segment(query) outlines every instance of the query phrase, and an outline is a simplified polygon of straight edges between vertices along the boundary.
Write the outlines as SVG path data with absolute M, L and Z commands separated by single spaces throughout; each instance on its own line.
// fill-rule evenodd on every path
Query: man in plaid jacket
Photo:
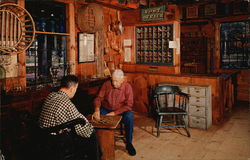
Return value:
M 85 120 L 86 122 L 85 126 L 80 125 L 76 125 L 75 130 L 76 128 L 76 132 L 79 136 L 83 137 L 84 144 L 86 144 L 86 140 L 88 142 L 86 148 L 90 149 L 90 155 L 91 159 L 96 160 L 100 159 L 99 158 L 99 148 L 95 133 L 95 131 L 93 127 L 88 121 L 77 109 L 70 99 L 73 98 L 76 92 L 78 85 L 78 79 L 76 76 L 72 75 L 68 75 L 68 76 L 63 77 L 61 81 L 61 86 L 58 92 L 53 92 L 49 94 L 44 103 L 39 119 L 39 124 L 41 128 L 46 128 L 56 126 L 69 121 L 73 120 L 77 118 L 81 118 Z

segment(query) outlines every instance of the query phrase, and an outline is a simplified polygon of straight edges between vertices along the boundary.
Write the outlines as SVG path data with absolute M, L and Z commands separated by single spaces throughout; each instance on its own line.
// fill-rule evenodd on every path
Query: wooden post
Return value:
M 75 17 L 74 12 L 75 14 L 74 6 L 73 2 L 69 3 L 68 2 L 67 8 L 67 12 L 68 10 L 66 17 L 67 15 L 67 21 L 68 25 L 67 33 L 71 34 L 67 38 L 67 61 L 69 64 L 70 70 L 70 74 L 76 74 L 76 41 L 75 23 Z
M 214 60 L 215 64 L 214 62 L 215 72 L 216 72 L 220 69 L 219 65 L 220 67 L 220 34 L 219 36 L 220 30 L 220 23 L 216 22 L 215 23 L 215 49 L 214 54 L 215 52 Z
M 175 74 L 179 74 L 180 72 L 180 22 L 178 21 L 174 21 L 173 25 L 174 27 L 174 42 L 175 40 L 177 45 L 175 46 L 178 48 L 174 48 L 174 54 L 173 52 L 174 57 L 174 61 L 173 59 L 174 63 L 173 61 L 175 68 Z
M 17 79 L 18 83 L 18 87 L 26 88 L 26 52 L 21 52 L 23 53 L 19 53 L 17 56 L 18 68 Z M 19 6 L 24 7 L 25 7 L 25 0 L 18 0 L 17 3 Z

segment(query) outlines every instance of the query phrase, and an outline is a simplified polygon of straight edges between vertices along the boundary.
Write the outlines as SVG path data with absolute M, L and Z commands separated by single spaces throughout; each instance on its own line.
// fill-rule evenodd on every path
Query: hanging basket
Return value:
M 102 29 L 103 27 L 103 9 L 100 5 L 96 4 L 86 4 L 88 5 L 83 5 L 79 7 L 77 14 L 77 20 L 78 26 L 81 31 L 81 32 L 92 33 L 96 32 L 97 31 Z

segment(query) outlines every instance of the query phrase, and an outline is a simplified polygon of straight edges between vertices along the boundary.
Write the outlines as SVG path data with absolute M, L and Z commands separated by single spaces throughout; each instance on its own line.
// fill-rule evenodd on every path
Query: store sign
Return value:
M 141 9 L 141 20 L 142 22 L 155 21 L 159 21 L 164 19 L 165 12 L 166 8 L 165 6 L 161 6 L 157 7 L 154 7 L 145 9 Z

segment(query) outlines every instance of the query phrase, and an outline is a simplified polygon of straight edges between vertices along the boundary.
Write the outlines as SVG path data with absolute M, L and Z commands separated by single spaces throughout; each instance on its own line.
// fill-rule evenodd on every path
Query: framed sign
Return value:
M 79 47 L 79 63 L 89 62 L 93 62 L 95 61 L 94 48 L 94 36 L 95 38 L 94 34 L 80 33 L 79 32 L 79 37 L 78 41 Z
M 158 6 L 160 7 L 155 7 L 143 9 L 141 9 L 141 21 L 143 22 L 158 21 L 164 20 L 164 19 L 166 8 L 165 6 Z

